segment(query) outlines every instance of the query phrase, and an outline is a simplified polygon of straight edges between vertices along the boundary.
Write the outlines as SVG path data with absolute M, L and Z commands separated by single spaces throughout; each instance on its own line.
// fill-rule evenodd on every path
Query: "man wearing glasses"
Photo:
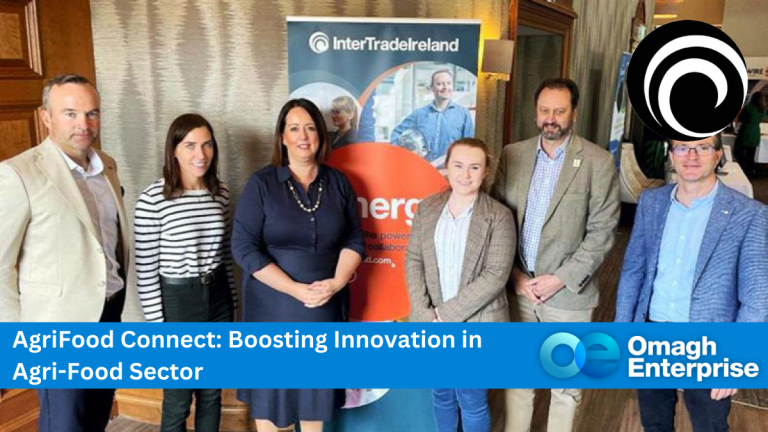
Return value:
M 618 289 L 616 322 L 765 322 L 768 318 L 768 207 L 753 200 L 726 186 L 717 179 L 715 169 L 722 155 L 722 142 L 719 134 L 702 140 L 689 142 L 670 141 L 669 156 L 677 173 L 678 183 L 643 192 L 638 203 L 634 225 L 625 256 Z M 694 430 L 726 430 L 731 397 L 737 389 L 690 389 L 684 391 L 684 398 Z M 638 399 L 642 424 L 646 431 L 673 431 L 677 391 L 673 389 L 638 389 Z

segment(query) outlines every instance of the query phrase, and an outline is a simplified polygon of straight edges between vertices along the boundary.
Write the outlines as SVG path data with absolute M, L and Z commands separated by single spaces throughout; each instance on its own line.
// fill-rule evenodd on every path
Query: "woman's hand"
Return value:
M 305 302 L 305 306 L 310 308 L 323 306 L 325 304 L 339 291 L 347 284 L 347 283 L 334 278 L 314 282 L 310 285 L 310 289 L 318 293 L 320 296 L 319 300 L 315 302 Z
M 317 288 L 314 288 L 313 285 L 300 283 L 295 283 L 291 290 L 290 294 L 299 301 L 308 307 L 315 307 L 313 305 L 317 305 L 322 302 L 327 302 L 325 291 Z

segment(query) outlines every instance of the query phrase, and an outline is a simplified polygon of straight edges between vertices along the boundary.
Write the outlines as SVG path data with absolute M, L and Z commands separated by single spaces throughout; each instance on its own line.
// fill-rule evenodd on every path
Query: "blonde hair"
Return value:
M 354 99 L 348 96 L 340 96 L 332 100 L 332 109 L 344 110 L 352 113 L 353 115 L 350 120 L 350 124 L 351 128 L 355 129 L 357 128 L 358 118 L 357 106 L 356 105 Z

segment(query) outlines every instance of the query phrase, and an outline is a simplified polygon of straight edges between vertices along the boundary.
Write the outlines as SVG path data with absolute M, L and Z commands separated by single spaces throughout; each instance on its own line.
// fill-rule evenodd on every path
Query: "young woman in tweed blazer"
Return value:
M 509 209 L 481 190 L 491 170 L 491 156 L 486 144 L 479 139 L 465 138 L 452 143 L 447 153 L 446 164 L 450 189 L 426 198 L 421 202 L 415 216 L 406 258 L 407 283 L 409 288 L 411 311 L 410 320 L 421 322 L 499 322 L 510 321 L 505 287 L 512 267 L 516 248 L 516 232 L 513 217 Z M 486 389 L 433 389 L 433 404 L 439 432 L 457 431 L 460 407 L 463 429 L 467 432 L 485 432 L 491 429 Z

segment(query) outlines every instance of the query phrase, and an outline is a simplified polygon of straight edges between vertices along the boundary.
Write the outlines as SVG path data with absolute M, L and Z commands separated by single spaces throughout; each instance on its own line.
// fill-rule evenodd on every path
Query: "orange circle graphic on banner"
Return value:
M 409 314 L 409 301 L 405 270 L 405 258 L 413 217 L 420 200 L 447 187 L 447 180 L 425 159 L 405 149 L 385 143 L 357 143 L 334 150 L 328 164 L 345 173 L 356 193 L 365 236 L 367 258 L 360 266 L 351 284 L 351 319 L 362 321 L 380 321 L 404 318 Z

